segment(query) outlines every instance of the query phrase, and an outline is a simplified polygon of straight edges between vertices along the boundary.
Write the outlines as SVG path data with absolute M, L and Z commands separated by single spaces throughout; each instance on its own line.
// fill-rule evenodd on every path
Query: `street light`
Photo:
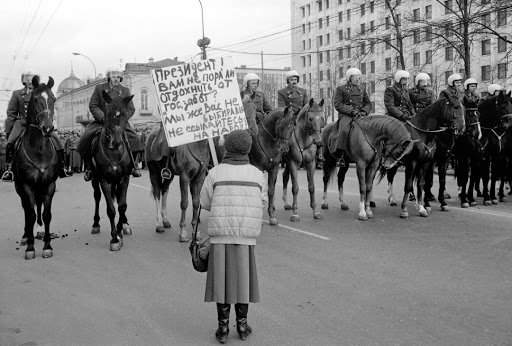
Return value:
M 77 56 L 81 56 L 85 58 L 92 64 L 94 71 L 94 77 L 92 78 L 96 79 L 97 74 L 96 71 L 96 67 L 92 59 L 86 55 L 85 55 L 81 53 L 76 52 L 72 52 L 73 55 Z
M 202 38 L 197 41 L 197 45 L 201 48 L 202 52 L 202 59 L 204 60 L 207 58 L 206 53 L 206 48 L 211 42 L 209 38 L 205 37 L 204 30 L 204 23 L 203 6 L 201 0 L 198 0 L 200 4 L 201 10 L 202 30 Z

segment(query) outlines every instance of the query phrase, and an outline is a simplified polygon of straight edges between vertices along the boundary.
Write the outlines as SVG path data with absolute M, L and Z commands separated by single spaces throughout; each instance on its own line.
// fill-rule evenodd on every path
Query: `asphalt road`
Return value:
M 323 212 L 324 220 L 313 220 L 306 189 L 302 189 L 300 197 L 301 223 L 291 223 L 282 207 L 280 188 L 277 203 L 280 227 L 264 226 L 256 251 L 262 302 L 249 307 L 249 321 L 255 331 L 245 343 L 239 341 L 233 325 L 228 344 L 264 345 L 512 345 L 512 203 L 463 210 L 456 207 L 457 201 L 452 199 L 450 212 L 440 212 L 436 203 L 429 218 L 417 217 L 411 204 L 409 220 L 399 219 L 399 209 L 385 206 L 385 185 L 381 184 L 375 188 L 375 218 L 366 222 L 357 221 L 358 191 L 355 175 L 351 169 L 346 185 L 346 198 L 351 210 L 340 211 L 335 186 L 331 186 L 329 195 L 330 209 Z M 41 259 L 42 241 L 36 241 L 36 260 L 24 261 L 24 250 L 16 243 L 22 235 L 23 215 L 19 200 L 11 183 L 0 183 L 0 345 L 198 345 L 215 344 L 216 313 L 214 304 L 203 303 L 205 276 L 192 270 L 187 244 L 178 243 L 178 188 L 176 184 L 170 194 L 169 211 L 174 229 L 163 234 L 154 232 L 154 206 L 149 194 L 148 174 L 133 180 L 129 191 L 128 220 L 135 230 L 120 252 L 110 252 L 105 206 L 102 202 L 102 233 L 90 235 L 93 210 L 92 188 L 79 175 L 59 181 L 54 203 L 52 231 L 67 237 L 53 240 L 54 258 Z M 321 173 L 317 171 L 317 199 L 321 202 Z M 455 196 L 456 188 L 453 179 L 449 178 L 448 192 Z M 300 171 L 301 186 L 305 186 L 305 173 Z M 398 174 L 397 192 L 401 188 L 402 174 Z

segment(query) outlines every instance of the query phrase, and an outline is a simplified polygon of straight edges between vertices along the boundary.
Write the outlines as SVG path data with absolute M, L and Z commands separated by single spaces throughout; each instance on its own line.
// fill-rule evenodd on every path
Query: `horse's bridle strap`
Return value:
M 409 120 L 407 120 L 406 123 L 410 126 L 418 131 L 425 133 L 439 133 L 444 132 L 449 128 L 445 127 L 442 127 L 436 130 L 427 130 L 420 128 L 414 124 Z

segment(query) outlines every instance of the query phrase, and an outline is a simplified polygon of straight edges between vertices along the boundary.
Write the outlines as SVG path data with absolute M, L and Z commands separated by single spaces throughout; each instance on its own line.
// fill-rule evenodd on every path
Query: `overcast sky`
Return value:
M 195 0 L 153 0 L 131 1 L 109 0 L 18 0 L 14 1 L 2 1 L 0 15 L 0 117 L 4 116 L 10 92 L 4 91 L 22 87 L 19 80 L 22 71 L 27 69 L 37 72 L 45 79 L 49 75 L 53 76 L 57 83 L 69 75 L 72 64 L 76 75 L 83 79 L 93 75 L 93 67 L 84 57 L 72 56 L 71 52 L 79 52 L 88 56 L 94 61 L 98 73 L 104 73 L 107 68 L 130 62 L 145 62 L 151 57 L 158 59 L 177 56 L 182 59 L 189 59 L 200 51 L 195 42 L 201 37 L 201 13 L 199 2 Z M 205 35 L 211 39 L 211 47 L 221 47 L 279 31 L 285 30 L 290 27 L 290 0 L 202 0 L 204 8 Z M 253 52 L 289 53 L 291 48 L 290 33 L 286 32 L 265 39 L 231 46 L 226 49 Z M 260 66 L 260 56 L 217 52 L 211 55 L 232 55 L 237 65 Z M 265 67 L 280 68 L 291 64 L 290 57 L 270 56 L 264 59 Z

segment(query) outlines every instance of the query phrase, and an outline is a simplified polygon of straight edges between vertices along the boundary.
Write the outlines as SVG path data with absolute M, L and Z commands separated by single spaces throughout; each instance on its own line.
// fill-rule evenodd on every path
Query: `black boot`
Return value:
M 226 343 L 229 332 L 229 326 L 230 304 L 217 303 L 218 326 L 215 335 L 218 342 L 222 344 Z
M 248 304 L 243 304 L 237 303 L 239 304 L 235 304 L 236 319 L 237 325 L 237 331 L 241 340 L 246 340 L 248 336 L 252 333 L 252 328 L 248 325 L 247 320 L 248 308 Z
M 65 163 L 64 156 L 64 152 L 63 150 L 59 150 L 57 151 L 58 161 L 58 165 L 57 167 L 58 175 L 61 179 L 62 178 L 72 175 L 73 174 L 67 174 L 65 170 Z
M 12 162 L 13 158 L 14 146 L 11 142 L 6 145 L 6 164 L 7 166 L 5 171 L 2 175 L 1 179 L 7 181 L 14 181 L 14 178 L 12 168 Z

